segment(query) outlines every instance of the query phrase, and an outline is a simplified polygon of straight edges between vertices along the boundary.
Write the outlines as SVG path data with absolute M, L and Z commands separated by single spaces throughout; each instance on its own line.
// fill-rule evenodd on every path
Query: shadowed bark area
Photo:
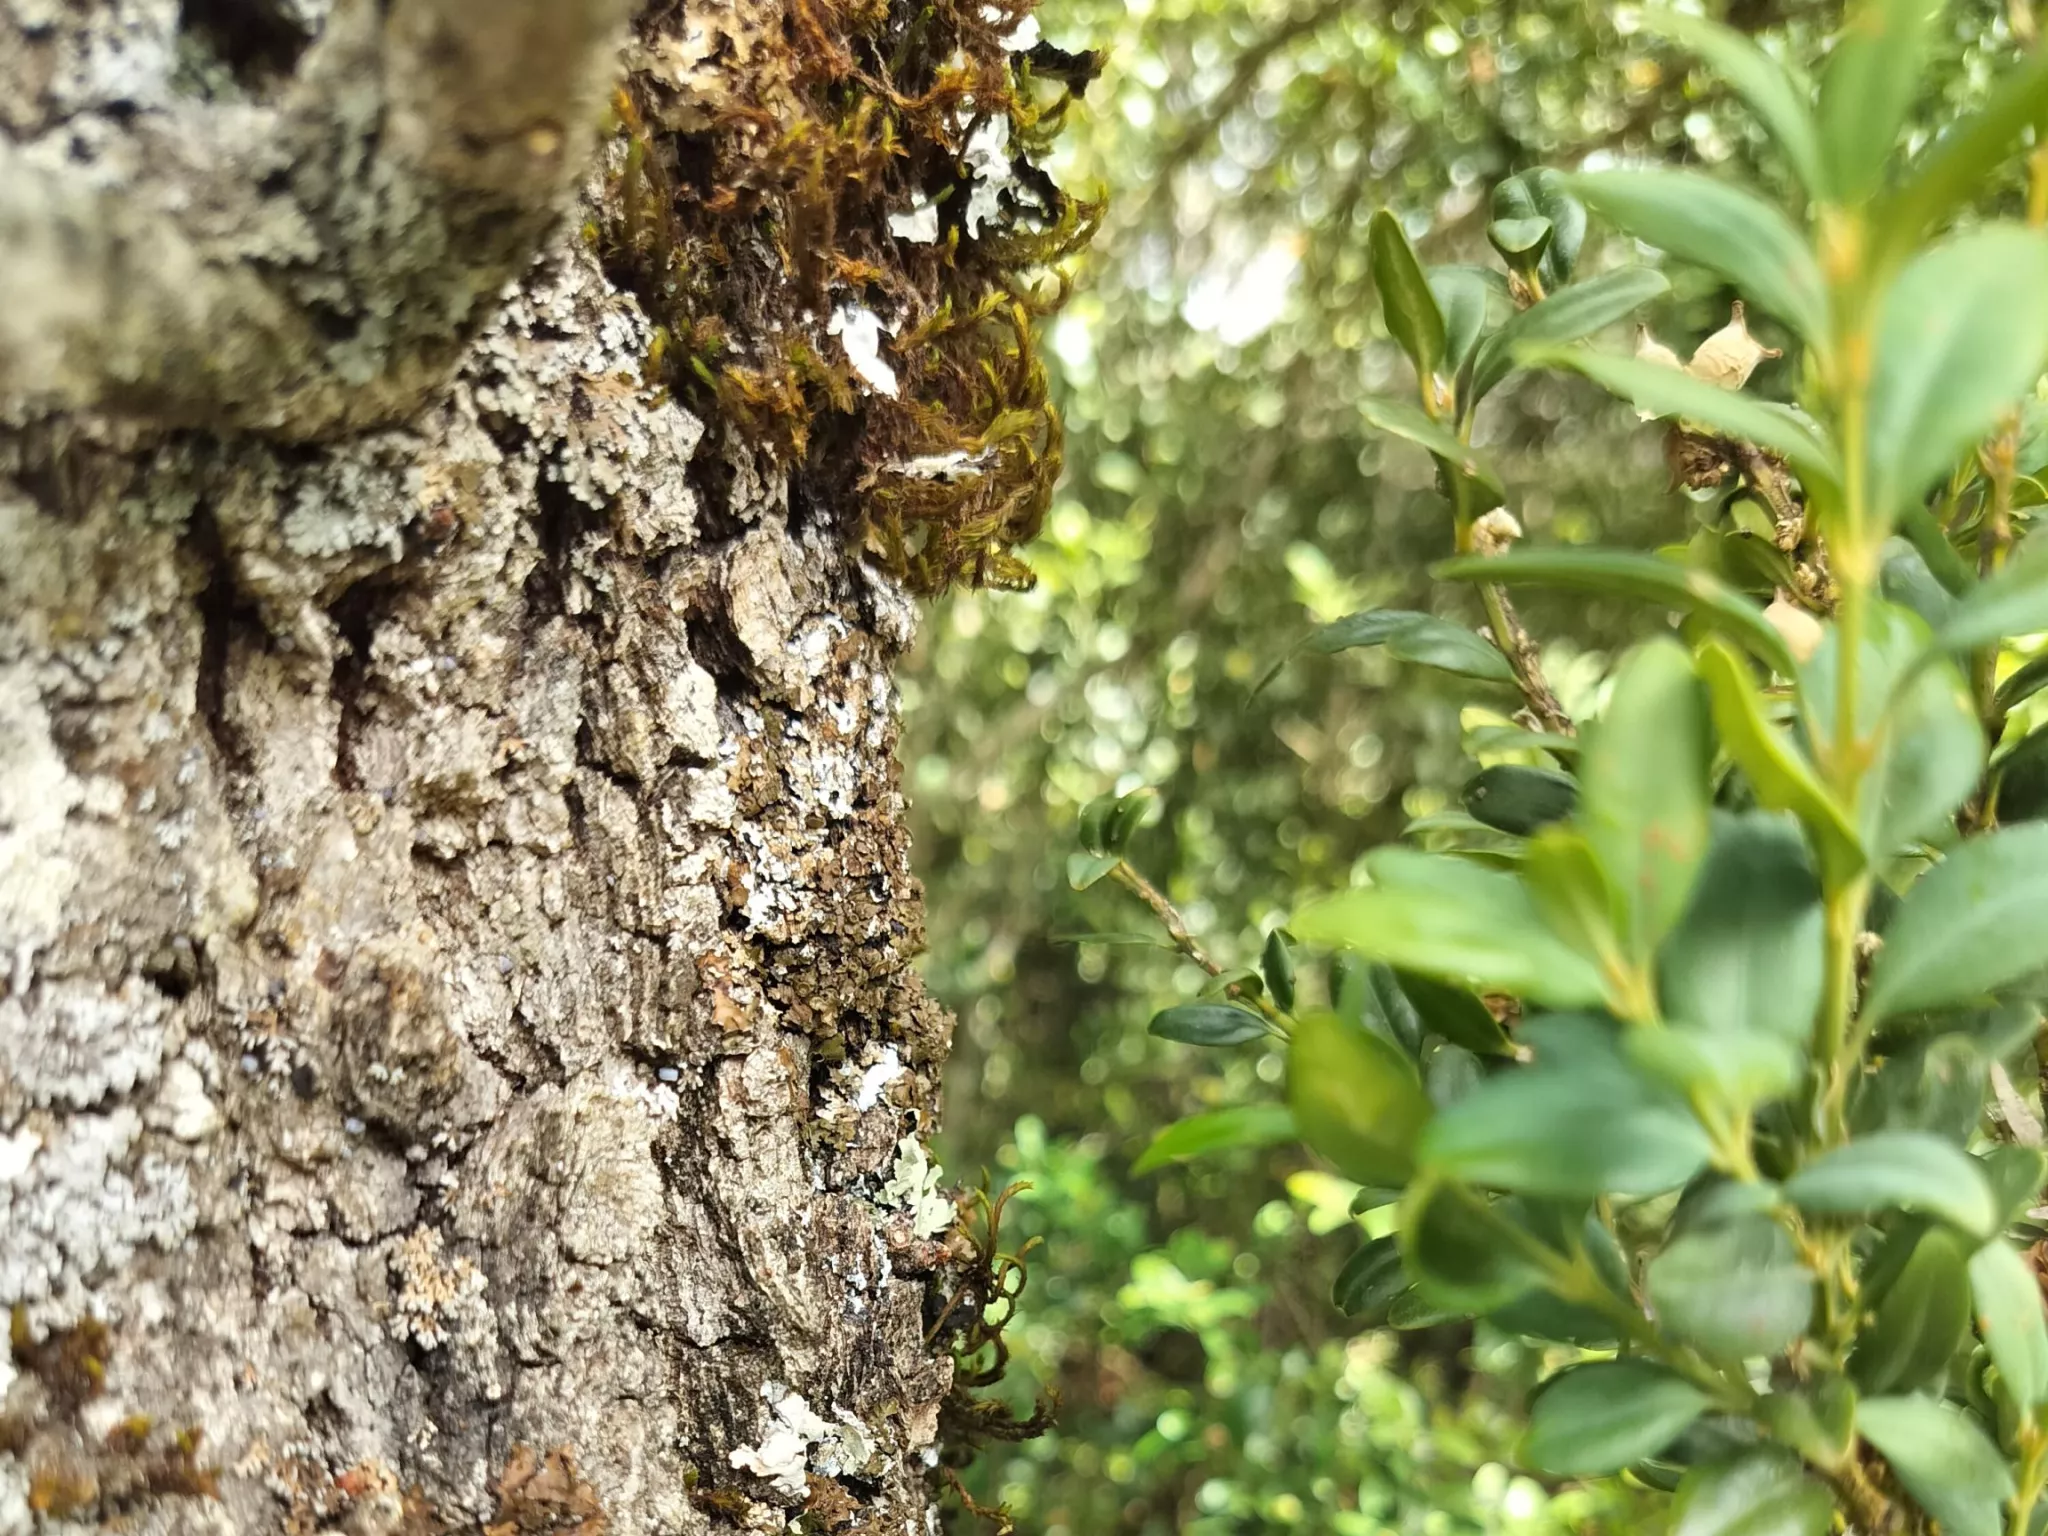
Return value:
M 32 379 L 0 407 L 0 1295 L 14 1330 L 0 1367 L 0 1533 L 122 1518 L 136 1531 L 783 1530 L 926 1532 L 935 1435 L 954 1364 L 927 1325 L 966 1251 L 920 1149 L 951 1027 L 910 970 L 923 922 L 903 829 L 891 667 L 915 628 L 906 591 L 861 554 L 862 486 L 649 377 L 656 325 L 600 262 L 626 147 L 612 143 L 573 216 L 528 266 L 513 230 L 450 289 L 336 285 L 337 338 L 429 332 L 278 433 L 252 438 L 247 376 L 187 412 L 167 377 L 83 395 L 129 415 L 53 414 Z M 305 97 L 351 40 L 332 29 L 462 12 L 460 5 L 94 3 L 0 8 L 0 172 L 31 164 L 52 197 L 143 209 L 166 155 L 232 182 L 238 144 L 290 143 Z M 504 190 L 503 172 L 436 158 L 480 113 L 511 154 L 566 151 L 584 129 L 564 120 L 545 145 L 478 64 L 464 99 L 413 89 L 448 121 L 408 148 L 388 111 L 354 141 L 412 165 L 399 182 Z M 407 222 L 359 173 L 294 152 L 291 180 L 250 190 L 332 210 L 339 226 L 284 286 L 299 316 L 323 261 L 339 271 Z M 664 9 L 635 45 L 696 50 L 661 89 L 739 96 L 743 54 Z M 758 295 L 723 318 L 737 340 L 825 315 Z M 275 336 L 204 336 L 209 368 L 272 364 Z M 499 295 L 430 311 L 495 261 L 525 273 Z M 79 378 L 90 317 L 52 343 L 50 379 Z M 0 268 L 49 233 L 25 234 L 0 198 Z M 129 250 L 138 271 L 176 274 L 181 252 Z M 590 81 L 569 59 L 553 94 L 575 106 Z M 310 420 L 378 429 L 304 443 Z M 857 414 L 843 360 L 827 396 Z M 410 59 L 453 67 L 432 40 Z M 747 27 L 796 25 L 771 7 Z

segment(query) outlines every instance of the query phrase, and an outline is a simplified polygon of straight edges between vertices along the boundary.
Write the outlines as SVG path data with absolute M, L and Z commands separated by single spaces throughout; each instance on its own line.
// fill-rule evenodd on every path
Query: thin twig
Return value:
M 1532 716 L 1547 731 L 1568 737 L 1576 735 L 1576 726 L 1543 676 L 1536 646 L 1516 614 L 1503 588 L 1487 582 L 1481 586 L 1481 596 L 1489 617 L 1489 637 L 1511 666 Z
M 1184 918 L 1170 900 L 1127 862 L 1120 862 L 1111 870 L 1111 877 L 1135 895 L 1151 909 L 1177 948 L 1212 977 L 1224 976 L 1224 969 L 1207 951 L 1187 926 Z M 1231 982 L 1224 991 L 1233 999 L 1257 1010 L 1279 1034 L 1288 1034 L 1286 1017 L 1258 991 Z

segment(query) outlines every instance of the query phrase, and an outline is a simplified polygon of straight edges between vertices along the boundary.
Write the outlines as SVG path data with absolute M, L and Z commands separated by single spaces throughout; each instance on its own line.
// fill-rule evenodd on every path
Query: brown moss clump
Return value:
M 635 290 L 661 328 L 645 366 L 649 378 L 773 453 L 790 472 L 797 510 L 859 505 L 857 536 L 880 561 L 922 593 L 955 583 L 1027 586 L 1031 573 L 1013 551 L 1037 533 L 1061 467 L 1061 427 L 1035 347 L 1034 324 L 1065 295 L 1054 267 L 1090 237 L 1099 209 L 1069 196 L 1036 166 L 1093 64 L 1042 45 L 1015 53 L 1004 44 L 1028 14 L 1031 0 L 720 0 L 652 5 L 641 15 L 634 68 L 616 103 L 619 126 L 610 227 L 587 229 L 615 279 Z M 832 318 L 854 306 L 881 319 L 895 394 L 856 375 Z
M 1027 1258 L 1041 1240 L 1033 1236 L 1012 1252 L 1005 1248 L 1001 1227 L 1009 1202 L 1030 1185 L 1012 1184 L 992 1194 L 986 1186 L 961 1197 L 962 1213 L 950 1236 L 957 1259 L 950 1272 L 951 1285 L 927 1330 L 927 1340 L 947 1339 L 956 1362 L 953 1384 L 940 1406 L 941 1473 L 968 1512 L 1009 1529 L 1004 1513 L 975 1506 L 955 1472 L 989 1442 L 1016 1442 L 1039 1437 L 1052 1427 L 1058 1407 L 1056 1397 L 1038 1401 L 1029 1415 L 1021 1417 L 1000 1397 L 989 1395 L 1006 1377 L 1011 1354 L 1005 1335 L 1028 1279 Z

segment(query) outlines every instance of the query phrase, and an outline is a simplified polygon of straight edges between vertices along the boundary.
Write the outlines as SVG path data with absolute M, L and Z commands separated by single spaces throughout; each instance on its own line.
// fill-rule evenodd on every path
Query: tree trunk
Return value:
M 802 0 L 743 0 L 641 17 L 622 117 L 573 216 L 508 287 L 477 259 L 473 311 L 415 286 L 383 306 L 236 209 L 236 238 L 277 264 L 260 293 L 193 296 L 223 268 L 200 200 L 159 197 L 200 255 L 165 302 L 213 320 L 122 333 L 147 368 L 66 343 L 43 405 L 18 405 L 0 440 L 0 1300 L 14 1314 L 12 1356 L 0 1355 L 0 1533 L 108 1522 L 143 1531 L 925 1531 L 955 1319 L 930 1327 L 973 1266 L 921 1150 L 951 1026 L 911 972 L 923 921 L 903 828 L 892 677 L 945 529 L 903 537 L 944 477 L 901 461 L 949 444 L 907 431 L 873 444 L 881 386 L 833 277 L 801 270 L 822 253 L 881 247 L 879 194 L 824 234 L 800 232 L 776 123 L 826 98 L 770 49 L 819 25 Z M 0 137 L 133 212 L 185 160 L 218 153 L 237 196 L 272 197 L 261 147 L 318 31 L 426 9 L 426 0 L 118 0 L 0 5 Z M 811 338 L 795 431 L 746 406 L 764 347 L 787 332 Z M 252 384 L 206 350 L 284 291 L 288 361 Z M 695 316 L 661 316 L 663 240 L 715 277 Z M 133 306 L 161 271 L 153 241 L 120 236 L 128 264 L 92 303 Z M 988 576 L 1038 507 L 1006 507 L 964 546 Z M 375 329 L 449 337 L 392 340 L 365 395 L 340 354 Z M 963 457 L 1008 452 L 953 394 Z M 91 287 L 89 239 L 48 269 L 64 292 Z M 937 311 L 941 287 L 906 283 L 905 325 Z M 524 124 L 519 144 L 553 157 L 561 130 Z M 1058 461 L 1048 417 L 1033 440 L 1033 474 Z M 0 262 L 33 243 L 0 215 Z M 898 357 L 905 396 L 940 377 Z M 400 137 L 389 104 L 361 141 Z M 991 470 L 976 494 L 1019 493 Z

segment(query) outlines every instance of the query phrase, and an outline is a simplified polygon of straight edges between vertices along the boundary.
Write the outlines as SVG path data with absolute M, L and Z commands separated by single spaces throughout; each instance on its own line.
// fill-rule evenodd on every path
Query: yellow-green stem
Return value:
M 1843 469 L 1843 493 L 1834 526 L 1828 529 L 1831 563 L 1837 579 L 1835 698 L 1832 738 L 1825 763 L 1830 789 L 1852 825 L 1856 825 L 1866 756 L 1860 730 L 1860 666 L 1870 590 L 1876 574 L 1868 504 L 1866 391 L 1870 357 L 1861 299 L 1851 282 L 1836 293 L 1841 327 L 1835 380 Z M 1814 1068 L 1819 1077 L 1813 1126 L 1824 1148 L 1847 1138 L 1846 1103 L 1856 1050 L 1852 1021 L 1856 1004 L 1857 947 L 1869 892 L 1868 873 L 1847 877 L 1832 875 L 1826 895 L 1826 969 L 1823 1001 L 1815 1032 Z
M 2009 1504 L 2008 1536 L 2027 1536 L 2034 1509 L 2048 1485 L 2048 1438 L 2036 1424 L 2029 1423 L 2022 1426 L 2020 1433 L 2021 1459 L 2016 1478 L 2018 1488 Z
M 1825 966 L 1823 999 L 1816 1030 L 1814 1058 L 1820 1077 L 1812 1126 L 1823 1147 L 1834 1146 L 1847 1139 L 1847 1100 L 1861 1043 L 1853 1026 L 1857 989 L 1858 944 L 1869 892 L 1868 875 L 1854 878 L 1827 894 L 1825 910 Z

